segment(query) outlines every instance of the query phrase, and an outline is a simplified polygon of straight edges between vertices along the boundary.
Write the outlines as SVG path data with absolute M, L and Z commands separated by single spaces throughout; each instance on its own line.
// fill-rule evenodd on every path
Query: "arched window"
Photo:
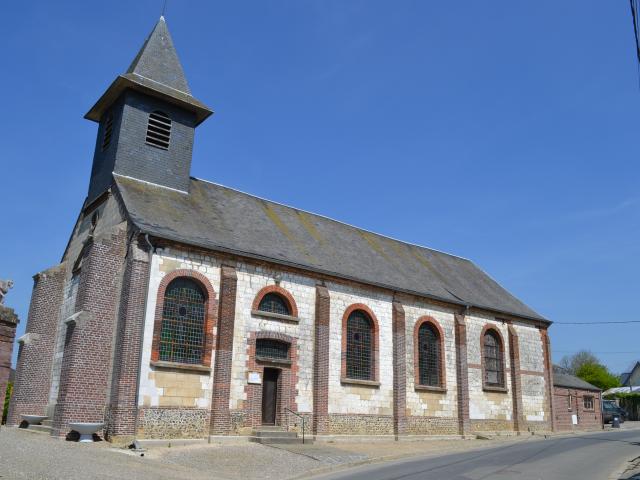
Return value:
M 179 277 L 172 281 L 167 287 L 164 298 L 159 348 L 159 360 L 163 361 L 190 364 L 201 364 L 203 360 L 205 337 L 206 296 L 199 284 L 189 278 Z
M 367 314 L 361 310 L 355 310 L 348 316 L 346 332 L 347 337 L 346 346 L 346 375 L 348 379 L 365 380 L 374 380 L 374 357 L 373 346 L 374 340 L 373 323 Z
M 268 339 L 257 339 L 256 344 L 256 359 L 273 360 L 289 360 L 289 344 L 280 340 Z
M 291 311 L 288 302 L 280 295 L 276 293 L 266 293 L 262 298 L 258 306 L 258 310 L 263 312 L 274 313 L 282 315 L 291 315 Z
M 425 320 L 420 326 L 418 332 L 418 378 L 420 386 L 438 387 L 442 386 L 441 364 L 442 360 L 441 343 L 440 334 L 434 325 Z
M 484 366 L 484 375 L 485 385 L 492 387 L 504 387 L 503 351 L 502 342 L 496 331 L 489 329 L 484 333 L 483 344 Z
M 146 137 L 146 143 L 165 150 L 169 149 L 172 122 L 170 118 L 166 113 L 159 111 L 153 111 L 149 116 Z
M 112 114 L 109 114 L 106 119 L 104 124 L 103 137 L 102 145 L 101 150 L 104 151 L 109 147 L 111 141 L 113 128 L 113 118 Z

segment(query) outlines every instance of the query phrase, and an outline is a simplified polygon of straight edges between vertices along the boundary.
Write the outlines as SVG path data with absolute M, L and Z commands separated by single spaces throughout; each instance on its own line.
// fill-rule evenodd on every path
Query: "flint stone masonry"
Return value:
M 208 409 L 188 408 L 175 407 L 169 408 L 148 408 L 147 407 L 139 409 L 139 415 L 137 435 L 138 438 L 158 439 L 187 438 L 202 438 L 208 435 L 210 416 Z
M 252 262 L 224 260 L 213 253 L 209 255 L 175 247 L 164 247 L 157 250 L 151 261 L 143 344 L 138 404 L 141 411 L 152 407 L 158 416 L 161 410 L 198 409 L 211 412 L 211 418 L 215 418 L 215 409 L 211 402 L 215 367 L 208 372 L 190 372 L 165 370 L 151 365 L 150 354 L 158 287 L 163 277 L 177 270 L 193 270 L 205 276 L 216 292 L 220 292 L 221 267 L 232 264 L 236 275 L 235 313 L 229 389 L 227 434 L 247 434 L 259 416 L 259 400 L 249 396 L 248 372 L 262 368 L 253 364 L 251 340 L 257 334 L 279 335 L 294 339 L 295 368 L 292 409 L 308 416 L 313 423 L 314 401 L 326 402 L 326 414 L 316 408 L 319 423 L 315 427 L 317 434 L 394 434 L 393 359 L 393 296 L 377 289 L 326 281 L 326 306 L 328 310 L 327 383 L 326 398 L 314 394 L 316 348 L 323 348 L 316 341 L 317 278 Z M 459 425 L 457 356 L 455 330 L 455 309 L 405 295 L 400 301 L 405 314 L 404 336 L 406 369 L 405 378 L 406 418 L 403 429 L 405 435 L 448 435 L 460 433 Z M 473 431 L 514 430 L 507 323 L 486 314 L 474 312 L 464 317 L 467 326 L 466 347 L 469 355 L 467 377 Z M 364 304 L 375 314 L 379 330 L 379 385 L 357 385 L 345 383 L 341 375 L 342 349 L 342 323 L 345 310 L 353 304 Z M 521 397 L 524 418 L 536 429 L 545 429 L 537 423 L 547 420 L 544 399 L 544 362 L 540 358 L 543 350 L 538 329 L 526 323 L 513 325 L 519 337 Z M 428 316 L 439 325 L 444 335 L 445 390 L 435 392 L 415 389 L 414 330 L 417 320 Z M 503 335 L 505 363 L 505 392 L 484 391 L 482 385 L 480 335 L 487 324 L 494 326 Z M 253 314 L 256 297 L 263 288 L 276 285 L 286 290 L 294 299 L 298 311 L 297 322 Z M 149 438 L 154 435 L 164 438 L 170 433 L 160 433 L 160 426 L 146 429 L 144 435 Z

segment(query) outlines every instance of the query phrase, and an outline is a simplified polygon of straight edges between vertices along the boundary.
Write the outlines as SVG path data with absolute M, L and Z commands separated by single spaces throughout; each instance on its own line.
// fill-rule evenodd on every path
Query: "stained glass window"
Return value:
M 266 293 L 261 300 L 258 309 L 265 312 L 274 313 L 284 315 L 291 315 L 290 309 L 288 304 L 284 298 L 280 295 L 276 293 Z
M 502 355 L 502 346 L 500 341 L 495 332 L 489 330 L 484 335 L 484 357 L 485 379 L 485 384 L 489 386 L 493 386 L 504 387 L 504 377 Z
M 372 322 L 365 312 L 357 310 L 350 314 L 347 320 L 346 372 L 347 377 L 351 379 L 368 380 L 373 380 L 374 365 L 373 350 L 373 327 Z
M 437 387 L 441 386 L 441 372 L 440 368 L 441 362 L 441 353 L 439 333 L 432 324 L 425 322 L 419 327 L 418 336 L 418 357 L 419 379 L 420 385 Z
M 204 349 L 205 305 L 206 296 L 200 286 L 192 280 L 187 278 L 177 278 L 171 282 L 167 288 L 164 299 L 159 357 L 163 361 L 193 364 L 202 364 Z

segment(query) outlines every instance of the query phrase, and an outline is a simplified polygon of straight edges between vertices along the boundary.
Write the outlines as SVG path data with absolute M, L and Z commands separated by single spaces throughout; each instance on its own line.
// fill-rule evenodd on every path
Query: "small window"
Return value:
M 420 385 L 425 386 L 437 387 L 441 386 L 441 373 L 440 369 L 441 363 L 441 359 L 440 336 L 435 327 L 427 322 L 425 322 L 419 327 L 418 336 L 418 357 L 419 379 Z
M 571 394 L 569 394 L 567 398 L 568 404 L 568 411 L 570 411 L 572 410 L 573 402 L 573 395 Z
M 91 230 L 93 231 L 97 225 L 99 218 L 99 211 L 96 210 L 92 215 L 91 218 Z
M 278 340 L 268 339 L 258 339 L 256 343 L 256 358 L 260 359 L 275 360 L 289 360 L 289 344 Z
M 485 385 L 493 387 L 504 387 L 503 357 L 501 341 L 495 331 L 489 330 L 484 334 L 484 351 Z
M 149 115 L 146 139 L 146 143 L 168 151 L 170 140 L 172 122 L 168 115 L 160 111 L 154 111 Z
M 101 150 L 104 151 L 109 147 L 111 141 L 113 128 L 113 117 L 110 113 L 105 121 L 103 133 L 103 138 Z
M 585 409 L 588 410 L 593 410 L 594 408 L 594 397 L 592 396 L 584 396 L 583 399 L 583 404 Z
M 261 300 L 259 304 L 258 310 L 265 312 L 273 313 L 283 315 L 292 315 L 287 301 L 280 295 L 276 293 L 267 293 Z
M 373 350 L 373 325 L 367 314 L 359 309 L 350 314 L 347 320 L 346 365 L 346 374 L 348 379 L 367 380 L 373 380 L 374 365 Z

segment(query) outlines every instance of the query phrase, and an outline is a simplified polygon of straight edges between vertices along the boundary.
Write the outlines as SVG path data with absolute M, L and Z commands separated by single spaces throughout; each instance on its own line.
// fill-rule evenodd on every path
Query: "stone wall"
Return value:
M 261 263 L 248 262 L 241 259 L 165 246 L 158 249 L 151 261 L 140 375 L 138 434 L 147 437 L 167 438 L 176 435 L 175 422 L 193 425 L 211 421 L 212 431 L 218 434 L 245 434 L 260 423 L 260 389 L 248 382 L 249 372 L 261 373 L 264 365 L 254 359 L 255 335 L 273 335 L 291 339 L 293 363 L 291 367 L 292 377 L 286 372 L 289 408 L 306 416 L 318 435 L 366 434 L 395 435 L 449 435 L 479 431 L 514 431 L 514 397 L 520 406 L 521 429 L 548 430 L 549 409 L 545 400 L 546 381 L 543 349 L 538 325 L 498 318 L 485 312 L 471 311 L 459 317 L 466 326 L 465 348 L 468 353 L 468 388 L 462 388 L 468 395 L 470 421 L 460 422 L 458 378 L 457 364 L 460 351 L 456 343 L 455 326 L 457 311 L 454 307 L 409 296 L 398 297 L 395 301 L 404 314 L 403 332 L 405 369 L 394 369 L 393 327 L 394 297 L 390 292 L 354 283 L 339 282 Z M 221 293 L 221 271 L 224 265 L 234 276 L 231 295 L 233 322 L 223 328 L 232 328 L 230 363 L 212 361 L 210 370 L 194 372 L 161 369 L 152 365 L 151 352 L 158 289 L 164 277 L 178 270 L 194 271 L 206 278 L 217 298 Z M 378 333 L 377 376 L 372 384 L 356 384 L 343 378 L 343 322 L 346 310 L 355 304 L 365 305 L 376 319 Z M 443 388 L 429 391 L 416 385 L 414 330 L 417 322 L 427 317 L 437 323 L 442 332 L 444 349 Z M 504 391 L 487 391 L 483 386 L 481 336 L 487 324 L 499 331 L 503 340 L 505 383 Z M 295 315 L 287 319 L 256 313 L 256 300 L 265 289 L 283 289 L 295 304 Z M 509 325 L 518 339 L 518 391 L 513 391 L 509 341 Z M 404 418 L 400 424 L 397 420 L 399 401 L 393 387 L 399 379 L 406 386 Z M 221 378 L 222 383 L 213 386 L 217 368 L 230 368 Z M 314 363 L 319 360 L 325 365 L 326 380 L 322 380 Z M 215 361 L 220 342 L 227 341 L 219 337 L 210 352 Z M 191 426 L 178 436 L 193 436 L 200 428 Z M 172 419 L 165 432 L 163 425 L 164 418 Z M 218 338 L 220 325 L 216 324 L 214 334 Z M 228 391 L 227 396 L 219 397 L 220 391 Z M 328 317 L 316 317 L 318 311 Z M 314 393 L 314 381 L 319 388 Z
M 513 407 L 511 391 L 510 355 L 508 337 L 508 327 L 506 323 L 499 321 L 488 315 L 475 312 L 466 317 L 467 331 L 467 343 L 469 374 L 470 419 L 475 430 L 480 429 L 485 425 L 488 431 L 511 429 L 513 418 Z M 499 332 L 502 340 L 505 379 L 504 383 L 505 387 L 503 391 L 486 391 L 483 385 L 483 375 L 481 345 L 483 330 L 488 324 Z

